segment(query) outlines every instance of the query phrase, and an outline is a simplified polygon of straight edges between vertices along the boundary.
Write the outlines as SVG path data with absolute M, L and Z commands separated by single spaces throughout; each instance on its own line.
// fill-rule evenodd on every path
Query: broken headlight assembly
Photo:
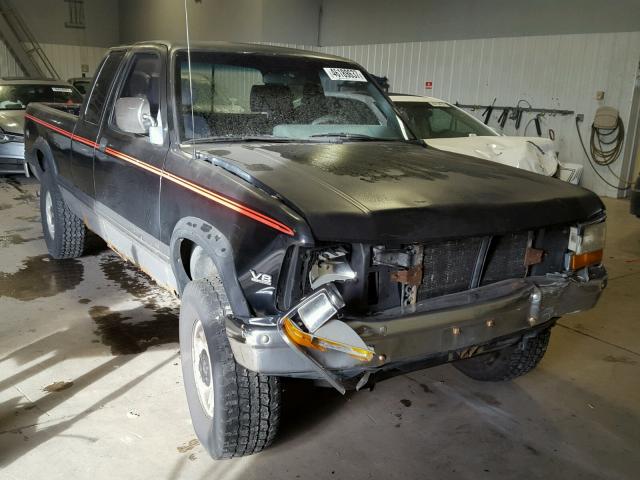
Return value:
M 346 248 L 340 246 L 323 249 L 318 252 L 309 268 L 309 272 L 308 277 L 311 288 L 314 289 L 331 282 L 340 282 L 354 280 L 357 276 L 349 262 L 349 257 Z
M 374 353 L 353 330 L 343 322 L 333 318 L 344 305 L 342 298 L 333 285 L 327 285 L 304 299 L 293 309 L 284 315 L 281 322 L 282 328 L 288 339 L 300 346 L 320 351 L 332 350 L 344 353 L 360 361 L 371 361 Z
M 361 361 L 370 361 L 373 353 L 353 330 L 344 323 L 334 318 L 345 305 L 344 301 L 335 284 L 355 280 L 358 275 L 349 262 L 349 253 L 346 247 L 334 246 L 315 250 L 311 256 L 308 268 L 308 284 L 313 290 L 283 316 L 283 331 L 289 339 L 298 345 L 319 351 L 333 350 L 345 353 Z
M 278 322 L 278 328 L 283 339 L 298 354 L 309 362 L 322 378 L 344 395 L 345 389 L 338 377 L 330 371 L 330 367 L 344 367 L 353 366 L 359 362 L 367 362 L 373 359 L 374 350 L 365 344 L 359 335 L 345 323 L 332 317 L 345 305 L 339 293 L 332 284 L 328 284 L 304 299 L 297 305 L 281 317 Z M 343 358 L 336 359 L 336 355 Z
M 356 271 L 350 265 L 350 245 L 333 245 L 328 246 L 311 248 L 305 247 L 291 247 L 287 252 L 280 275 L 277 297 L 277 305 L 280 311 L 287 311 L 302 299 L 324 285 L 331 283 L 339 284 L 355 280 L 358 276 Z
M 588 266 L 599 264 L 602 262 L 606 233 L 606 223 L 603 221 L 597 223 L 575 226 L 570 228 L 568 248 L 570 251 L 566 256 L 565 265 L 570 270 L 576 271 Z
M 314 250 L 308 258 L 305 280 L 313 290 L 301 299 L 279 318 L 278 325 L 280 333 L 289 346 L 312 364 L 317 371 L 333 386 L 340 391 L 345 391 L 340 381 L 330 372 L 330 368 L 336 368 L 353 366 L 361 362 L 370 362 L 373 358 L 374 352 L 351 327 L 337 318 L 341 309 L 345 307 L 345 303 L 335 283 L 356 280 L 357 274 L 349 263 L 349 254 L 345 247 L 331 247 Z

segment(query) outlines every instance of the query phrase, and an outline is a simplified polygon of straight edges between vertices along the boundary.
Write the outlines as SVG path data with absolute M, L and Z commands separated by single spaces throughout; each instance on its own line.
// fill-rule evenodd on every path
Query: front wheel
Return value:
M 237 457 L 257 453 L 271 444 L 277 432 L 280 416 L 281 394 L 280 380 L 276 377 L 263 375 L 247 370 L 235 361 L 226 333 L 225 318 L 232 312 L 221 282 L 217 277 L 192 281 L 185 287 L 181 303 L 179 332 L 182 369 L 188 404 L 195 432 L 199 440 L 213 458 L 218 459 Z
M 501 381 L 510 380 L 523 375 L 534 369 L 541 360 L 545 353 L 549 342 L 551 330 L 550 328 L 538 333 L 535 337 L 527 339 L 525 344 L 519 343 L 491 352 L 467 359 L 457 361 L 453 363 L 455 367 L 470 378 L 481 381 Z

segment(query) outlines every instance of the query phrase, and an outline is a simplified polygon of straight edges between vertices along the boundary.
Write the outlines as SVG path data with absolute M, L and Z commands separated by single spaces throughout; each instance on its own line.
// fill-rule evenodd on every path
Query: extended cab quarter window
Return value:
M 103 63 L 92 90 L 91 95 L 87 103 L 84 119 L 88 122 L 95 124 L 99 124 L 101 116 L 109 91 L 110 87 L 117 72 L 120 64 L 125 54 L 125 51 L 117 51 L 110 54 Z
M 161 69 L 161 59 L 156 53 L 140 53 L 135 55 L 133 59 L 125 80 L 117 96 L 116 101 L 121 98 L 132 97 L 146 98 L 149 103 L 151 116 L 157 121 L 159 110 L 159 92 Z M 117 128 L 115 120 L 115 115 L 113 115 L 110 124 L 111 128 Z

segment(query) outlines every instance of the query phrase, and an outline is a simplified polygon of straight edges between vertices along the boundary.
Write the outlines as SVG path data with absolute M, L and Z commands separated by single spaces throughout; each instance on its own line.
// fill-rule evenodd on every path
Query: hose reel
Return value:
M 591 167 L 598 177 L 607 185 L 620 191 L 627 191 L 630 187 L 629 183 L 622 187 L 613 184 L 605 179 L 598 171 L 595 165 L 607 167 L 612 176 L 622 183 L 626 183 L 612 171 L 611 166 L 620 156 L 623 150 L 624 140 L 625 135 L 624 124 L 617 109 L 607 106 L 601 106 L 596 112 L 591 129 L 590 146 L 590 156 L 585 147 L 579 127 L 581 116 L 576 116 L 576 128 L 581 145 Z
M 592 126 L 590 145 L 591 154 L 594 162 L 601 166 L 608 166 L 617 160 L 621 153 L 624 142 L 624 125 L 617 110 L 612 107 L 604 106 L 597 109 Z

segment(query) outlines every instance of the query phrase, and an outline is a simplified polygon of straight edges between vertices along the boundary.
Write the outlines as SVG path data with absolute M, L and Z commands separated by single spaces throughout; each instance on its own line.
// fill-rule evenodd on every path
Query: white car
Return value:
M 548 138 L 532 137 L 517 137 L 501 135 L 463 110 L 445 101 L 431 97 L 390 94 L 390 98 L 403 113 L 415 133 L 429 145 L 435 148 L 488 160 L 523 169 L 547 176 L 553 176 L 578 185 L 582 172 L 583 165 L 559 162 L 554 142 Z

